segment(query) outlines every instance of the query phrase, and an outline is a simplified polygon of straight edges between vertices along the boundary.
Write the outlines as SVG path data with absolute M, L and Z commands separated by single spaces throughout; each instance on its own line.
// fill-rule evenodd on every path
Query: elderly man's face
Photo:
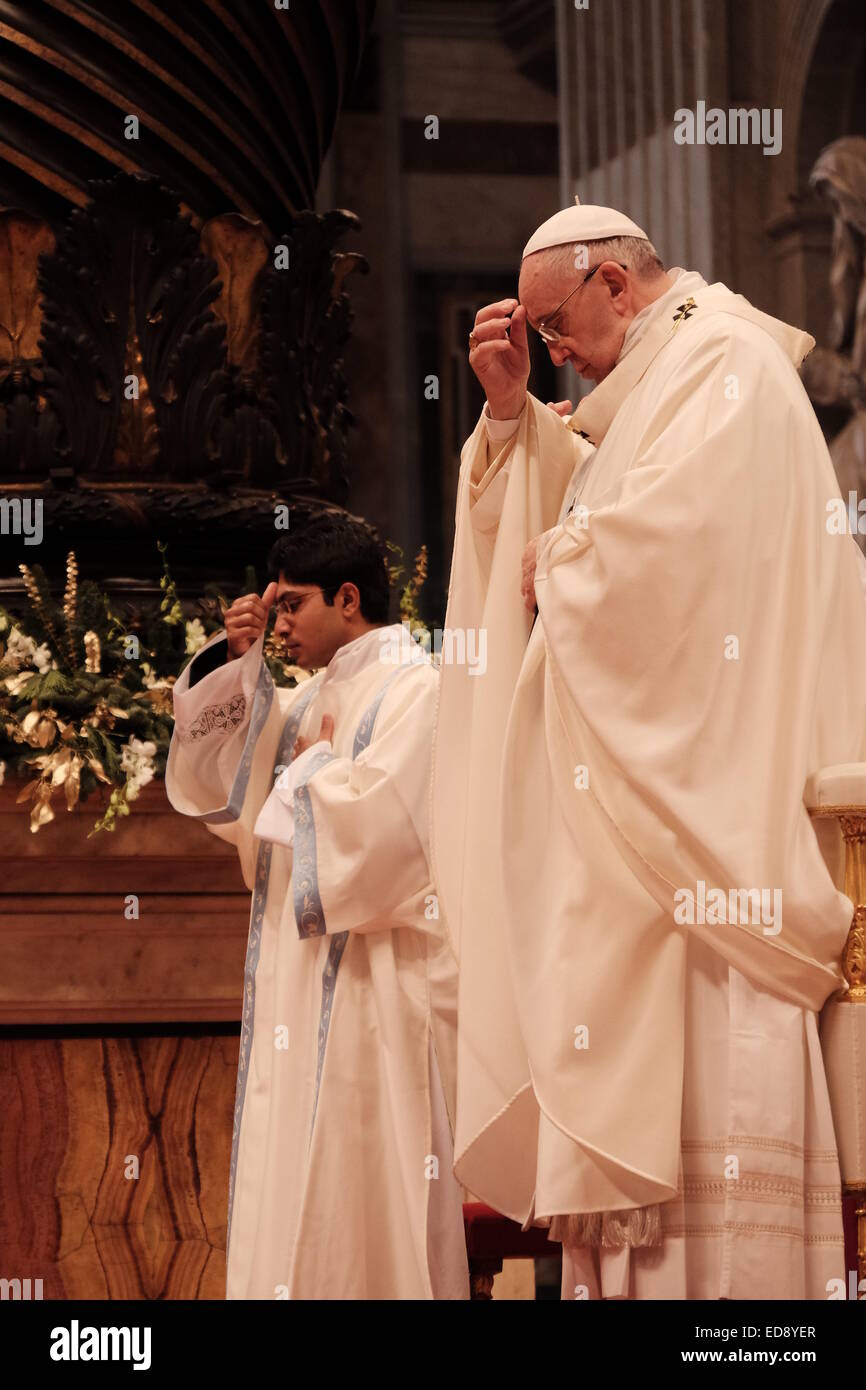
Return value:
M 574 293 L 555 318 L 549 317 L 561 302 L 587 274 L 586 268 L 566 274 L 553 270 L 551 259 L 540 252 L 526 257 L 521 266 L 518 294 L 531 325 L 543 322 L 545 328 L 557 330 L 561 336 L 557 342 L 546 344 L 552 361 L 557 367 L 569 362 L 580 375 L 596 382 L 603 380 L 614 367 L 629 323 L 637 311 L 631 275 L 614 261 L 603 262 L 589 281 Z

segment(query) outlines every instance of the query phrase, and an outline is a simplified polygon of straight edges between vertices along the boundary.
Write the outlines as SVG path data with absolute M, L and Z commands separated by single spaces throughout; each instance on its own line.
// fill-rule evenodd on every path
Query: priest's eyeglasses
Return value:
M 558 330 L 547 328 L 545 325 L 557 317 L 565 305 L 580 288 L 588 282 L 604 262 L 600 262 L 594 267 L 587 274 L 549 315 L 537 325 L 533 324 L 528 320 L 533 328 L 545 342 L 555 343 L 561 340 L 561 335 Z M 624 263 L 617 263 L 624 269 L 629 269 Z
M 281 599 L 278 606 L 282 611 L 295 615 L 305 602 L 317 592 L 323 594 L 336 593 L 340 585 L 323 588 L 319 586 L 306 593 L 295 597 Z

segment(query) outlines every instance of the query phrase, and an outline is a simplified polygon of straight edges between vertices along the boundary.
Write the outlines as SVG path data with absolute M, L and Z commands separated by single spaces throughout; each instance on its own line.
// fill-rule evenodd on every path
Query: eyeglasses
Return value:
M 312 597 L 314 593 L 318 592 L 324 594 L 335 592 L 339 589 L 340 585 L 336 585 L 325 588 L 317 587 L 302 595 L 288 599 L 281 600 L 278 605 L 279 610 L 294 616 L 308 599 Z
M 540 322 L 537 326 L 527 319 L 531 326 L 545 342 L 555 343 L 561 340 L 561 335 L 557 330 L 546 328 L 545 324 L 557 317 L 565 305 L 580 288 L 588 282 L 604 262 L 600 263 L 592 268 L 584 278 L 547 317 L 547 319 Z M 617 263 L 624 269 L 629 269 L 624 263 Z

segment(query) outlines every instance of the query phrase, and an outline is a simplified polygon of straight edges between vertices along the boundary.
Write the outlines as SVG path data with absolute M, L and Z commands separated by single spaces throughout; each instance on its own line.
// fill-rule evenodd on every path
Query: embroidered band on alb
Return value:
M 266 663 L 263 658 L 256 686 L 248 731 L 241 756 L 225 807 L 213 811 L 195 814 L 191 817 L 207 824 L 224 824 L 233 822 L 239 818 L 249 781 L 257 740 L 267 720 L 274 697 L 274 684 Z

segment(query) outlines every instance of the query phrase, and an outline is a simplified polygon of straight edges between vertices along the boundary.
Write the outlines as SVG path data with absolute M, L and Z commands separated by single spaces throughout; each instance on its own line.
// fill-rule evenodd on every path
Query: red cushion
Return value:
M 515 1258 L 555 1257 L 558 1252 L 557 1245 L 548 1240 L 547 1229 L 542 1227 L 532 1227 L 524 1231 L 519 1224 L 500 1214 L 482 1203 L 464 1203 L 463 1211 L 467 1251 L 470 1258 L 506 1259 Z

